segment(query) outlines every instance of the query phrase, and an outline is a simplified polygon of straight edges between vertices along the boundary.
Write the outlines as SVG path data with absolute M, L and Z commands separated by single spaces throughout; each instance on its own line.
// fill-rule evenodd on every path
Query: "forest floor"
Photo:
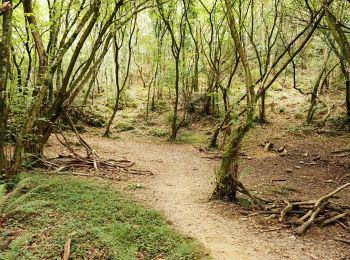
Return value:
M 125 193 L 146 205 L 162 212 L 175 229 L 198 240 L 210 251 L 213 258 L 222 260 L 231 259 L 350 259 L 349 246 L 333 240 L 340 237 L 350 239 L 350 233 L 339 226 L 313 227 L 302 237 L 295 236 L 291 228 L 260 216 L 249 216 L 239 213 L 245 206 L 221 202 L 209 201 L 214 187 L 215 177 L 214 172 L 220 162 L 206 158 L 206 154 L 199 150 L 200 145 L 166 143 L 127 132 L 119 133 L 117 138 L 102 138 L 99 130 L 82 135 L 102 158 L 126 158 L 135 162 L 137 167 L 152 171 L 153 175 L 147 176 L 141 175 L 123 176 L 120 181 L 114 181 L 113 185 Z M 349 169 L 350 163 L 349 156 L 338 156 L 330 152 L 350 147 L 349 134 L 332 135 L 320 134 L 313 130 L 307 132 L 301 129 L 293 128 L 280 124 L 268 124 L 261 126 L 257 126 L 245 140 L 243 150 L 246 156 L 242 158 L 240 166 L 242 180 L 251 190 L 258 191 L 261 196 L 288 199 L 316 199 L 326 194 L 342 184 L 350 181 Z M 265 142 L 271 142 L 277 147 L 285 146 L 288 152 L 283 158 L 274 152 L 267 152 L 261 145 Z M 47 155 L 52 156 L 62 153 L 62 148 L 56 140 L 52 139 Z M 345 191 L 339 194 L 339 201 L 347 205 L 350 201 L 350 193 Z

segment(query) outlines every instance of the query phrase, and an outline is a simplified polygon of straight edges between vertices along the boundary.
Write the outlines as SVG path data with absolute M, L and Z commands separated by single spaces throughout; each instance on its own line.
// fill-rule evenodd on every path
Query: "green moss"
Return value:
M 56 259 L 60 257 L 67 239 L 71 238 L 71 259 L 136 259 L 137 255 L 142 253 L 146 259 L 152 259 L 160 255 L 167 259 L 200 259 L 197 243 L 175 233 L 156 211 L 147 209 L 122 197 L 119 193 L 105 184 L 67 177 L 55 177 L 39 175 L 23 176 L 16 189 L 9 195 L 0 200 L 1 217 L 5 222 L 0 232 L 0 259 Z

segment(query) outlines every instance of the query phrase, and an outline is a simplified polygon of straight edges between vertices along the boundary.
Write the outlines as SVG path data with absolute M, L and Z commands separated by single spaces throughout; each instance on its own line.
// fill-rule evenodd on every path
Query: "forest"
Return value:
M 0 12 L 0 259 L 153 259 L 349 259 L 350 253 L 350 0 L 111 0 L 2 0 Z

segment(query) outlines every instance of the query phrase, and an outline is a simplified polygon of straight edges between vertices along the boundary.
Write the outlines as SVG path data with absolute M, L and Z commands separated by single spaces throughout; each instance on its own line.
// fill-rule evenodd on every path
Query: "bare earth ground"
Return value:
M 214 170 L 218 166 L 218 162 L 203 158 L 203 154 L 191 145 L 163 144 L 125 137 L 119 140 L 108 139 L 90 135 L 83 136 L 102 158 L 116 158 L 125 157 L 136 162 L 137 167 L 150 170 L 155 174 L 151 176 L 134 176 L 112 184 L 146 205 L 162 212 L 172 225 L 181 232 L 200 241 L 209 251 L 212 258 L 221 260 L 230 259 L 350 259 L 350 246 L 335 242 L 333 238 L 342 236 L 349 239 L 349 232 L 337 226 L 321 228 L 314 227 L 303 237 L 294 236 L 291 229 L 258 217 L 249 217 L 238 214 L 236 205 L 208 201 L 214 186 Z M 241 165 L 242 179 L 250 189 L 259 191 L 264 196 L 283 196 L 289 198 L 317 198 L 349 180 L 349 162 L 347 158 L 339 158 L 330 154 L 331 151 L 343 148 L 350 144 L 348 136 L 334 137 L 327 137 L 315 134 L 307 137 L 287 134 L 283 131 L 273 131 L 270 126 L 256 128 L 254 136 L 260 137 L 254 139 L 248 138 L 243 149 L 251 158 L 243 160 Z M 286 157 L 280 157 L 274 153 L 267 153 L 258 145 L 266 141 L 274 142 L 277 146 L 287 146 L 288 153 Z M 63 153 L 55 140 L 51 140 L 50 155 Z M 341 194 L 342 202 L 349 204 L 350 198 L 348 191 Z M 315 156 L 320 158 L 315 165 L 309 163 Z M 275 178 L 285 179 L 281 182 L 272 182 Z M 278 132 L 272 138 L 270 132 Z M 305 153 L 310 153 L 306 158 Z

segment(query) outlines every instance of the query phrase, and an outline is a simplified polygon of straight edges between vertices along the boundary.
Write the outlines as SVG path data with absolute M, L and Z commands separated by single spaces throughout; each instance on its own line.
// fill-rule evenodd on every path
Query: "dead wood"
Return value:
M 298 235 L 302 235 L 314 222 L 316 218 L 323 208 L 324 209 L 326 207 L 327 203 L 324 203 L 320 205 L 313 211 L 312 212 L 308 220 L 306 221 L 300 226 L 296 229 L 295 233 Z
M 289 201 L 283 200 L 283 204 L 281 204 L 281 200 L 273 203 L 265 204 L 262 211 L 240 211 L 240 213 L 251 216 L 262 215 L 271 215 L 267 218 L 276 218 L 279 216 L 279 221 L 290 225 L 297 226 L 295 233 L 299 235 L 304 234 L 307 229 L 314 224 L 321 226 L 332 224 L 339 224 L 346 230 L 350 230 L 350 224 L 348 216 L 350 216 L 350 207 L 346 205 L 342 205 L 329 199 L 337 199 L 340 197 L 334 196 L 341 191 L 350 186 L 350 182 L 341 186 L 324 196 L 316 200 L 302 201 Z
M 66 242 L 64 246 L 64 250 L 62 258 L 62 260 L 68 260 L 70 258 L 71 250 L 71 239 L 69 238 Z
M 273 211 L 274 210 L 268 211 L 270 210 L 264 210 L 260 211 L 240 211 L 241 214 L 253 216 L 251 215 L 280 215 L 281 212 L 277 210 Z M 285 214 L 294 215 L 304 215 L 305 213 L 305 211 L 299 210 L 291 210 Z
M 345 243 L 349 245 L 350 245 L 350 240 L 348 240 L 340 238 L 336 238 L 333 240 L 340 242 Z
M 331 219 L 324 220 L 321 224 L 321 226 L 324 226 L 334 222 L 341 219 L 346 217 L 350 215 L 350 211 L 347 211 L 347 212 L 339 214 L 335 216 L 330 218 Z
M 347 148 L 343 149 L 331 152 L 333 154 L 339 154 L 346 153 L 350 153 L 350 148 Z

